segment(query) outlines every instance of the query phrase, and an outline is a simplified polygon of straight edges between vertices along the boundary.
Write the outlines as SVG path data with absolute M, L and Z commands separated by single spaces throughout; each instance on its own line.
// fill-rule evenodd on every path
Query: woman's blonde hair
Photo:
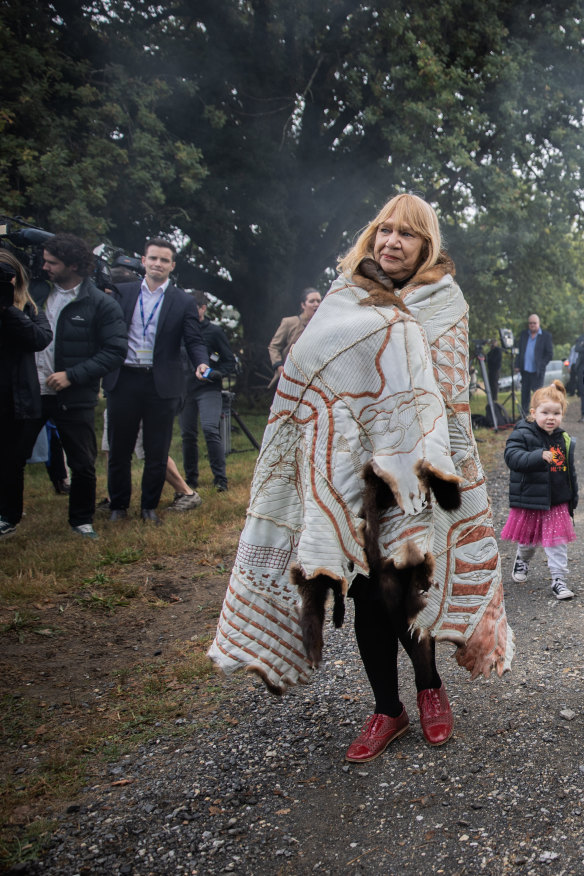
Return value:
M 19 260 L 8 251 L 0 248 L 0 263 L 9 264 L 15 271 L 14 298 L 14 305 L 22 311 L 26 304 L 30 304 L 36 314 L 38 309 L 36 304 L 30 295 L 28 288 L 29 279 L 26 270 Z
M 535 419 L 533 413 L 538 407 L 546 402 L 560 403 L 563 417 L 567 409 L 567 395 L 565 386 L 561 381 L 556 379 L 550 385 L 542 387 L 536 390 L 533 395 L 530 408 L 530 413 L 526 419 L 532 423 Z
M 432 266 L 437 262 L 442 246 L 441 235 L 437 215 L 432 206 L 417 195 L 405 193 L 396 196 L 386 203 L 377 215 L 361 233 L 353 247 L 338 263 L 338 270 L 346 276 L 351 276 L 363 258 L 373 256 L 375 238 L 379 227 L 391 217 L 395 225 L 399 228 L 407 224 L 415 234 L 419 235 L 423 240 L 420 261 L 415 273 L 421 272 Z

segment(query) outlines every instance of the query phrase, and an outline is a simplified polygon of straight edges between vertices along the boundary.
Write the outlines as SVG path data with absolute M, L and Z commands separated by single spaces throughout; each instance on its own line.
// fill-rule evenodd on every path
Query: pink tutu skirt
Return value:
M 511 508 L 506 522 L 501 533 L 501 538 L 525 545 L 541 545 L 546 548 L 561 544 L 566 544 L 576 539 L 573 522 L 569 512 L 568 503 L 553 506 L 549 510 L 532 510 L 517 508 Z

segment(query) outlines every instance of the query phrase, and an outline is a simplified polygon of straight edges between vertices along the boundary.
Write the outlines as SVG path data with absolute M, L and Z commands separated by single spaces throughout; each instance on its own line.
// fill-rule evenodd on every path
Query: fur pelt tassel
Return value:
M 433 582 L 434 564 L 433 558 L 427 553 L 424 562 L 397 570 L 392 561 L 384 561 L 379 577 L 382 595 L 390 613 L 394 614 L 403 613 L 410 625 L 426 604 L 425 595 Z
M 443 510 L 448 511 L 456 510 L 460 507 L 461 501 L 461 494 L 460 490 L 461 478 L 453 475 L 445 475 L 436 471 L 425 461 L 420 461 L 416 467 L 416 473 L 420 481 L 427 490 L 431 490 L 438 504 Z
M 458 509 L 461 503 L 460 489 L 458 483 L 449 482 L 437 477 L 430 476 L 428 480 L 428 484 L 441 508 L 446 511 L 450 511 Z
M 297 567 L 291 567 L 291 581 L 297 588 L 302 600 L 300 612 L 300 624 L 303 642 L 306 654 L 313 668 L 318 667 L 322 658 L 323 642 L 323 630 L 326 601 L 330 589 L 334 597 L 333 616 L 333 623 L 337 629 L 343 624 L 345 609 L 341 586 L 341 582 L 321 574 L 307 580 L 301 570 Z
M 397 504 L 394 494 L 388 484 L 376 475 L 370 465 L 366 465 L 363 472 L 364 485 L 363 496 L 363 504 L 361 515 L 366 520 L 366 536 L 365 549 L 371 574 L 379 569 L 381 560 L 379 550 L 379 518 L 384 511 Z

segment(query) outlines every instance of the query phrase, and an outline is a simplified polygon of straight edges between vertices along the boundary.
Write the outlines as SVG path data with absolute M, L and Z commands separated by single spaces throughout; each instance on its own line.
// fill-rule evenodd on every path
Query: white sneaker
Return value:
M 512 577 L 513 581 L 518 583 L 522 583 L 526 581 L 529 569 L 529 564 L 525 561 L 520 558 L 519 555 L 516 555 L 514 566 L 512 573 Z
M 552 585 L 552 591 L 554 595 L 558 600 L 569 599 L 574 597 L 574 593 L 569 589 L 563 580 L 559 578 L 554 578 Z
M 92 524 L 84 524 L 80 525 L 71 527 L 74 532 L 86 538 L 94 539 L 94 540 L 99 538 L 98 534 L 95 531 Z
M 16 530 L 16 525 L 9 522 L 2 518 L 0 518 L 0 537 L 7 537 L 13 534 Z
M 191 494 L 181 493 L 179 492 L 175 493 L 174 501 L 168 506 L 168 510 L 182 512 L 194 509 L 202 504 L 202 500 L 199 494 L 195 491 Z

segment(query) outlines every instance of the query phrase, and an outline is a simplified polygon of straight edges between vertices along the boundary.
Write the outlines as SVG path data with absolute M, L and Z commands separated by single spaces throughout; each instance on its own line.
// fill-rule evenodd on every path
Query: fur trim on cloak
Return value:
M 406 313 L 410 312 L 401 297 L 402 289 L 399 294 L 394 293 L 395 286 L 393 282 L 374 259 L 369 257 L 361 260 L 356 272 L 352 277 L 352 282 L 369 292 L 369 297 L 359 302 L 361 306 L 394 306 Z M 414 275 L 403 289 L 403 293 L 414 287 L 434 284 L 443 278 L 446 274 L 455 275 L 455 267 L 453 262 L 446 252 L 441 251 L 437 263 L 424 271 Z

